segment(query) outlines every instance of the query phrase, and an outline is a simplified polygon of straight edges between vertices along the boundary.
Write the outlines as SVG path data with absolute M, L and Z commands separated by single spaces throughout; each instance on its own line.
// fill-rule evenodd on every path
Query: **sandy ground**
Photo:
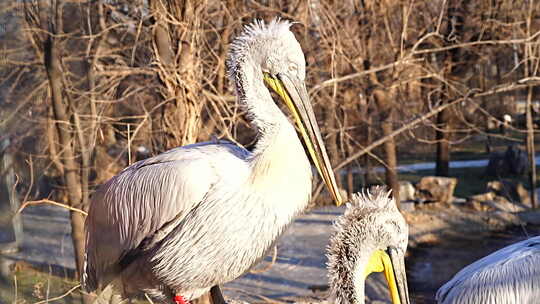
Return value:
M 540 225 L 540 217 L 536 211 L 516 214 L 504 213 L 472 212 L 466 209 L 432 205 L 404 214 L 410 226 L 410 248 L 407 263 L 410 286 L 415 303 L 432 303 L 434 292 L 459 269 L 474 260 L 508 244 L 527 237 L 527 227 L 508 231 L 508 227 L 537 221 Z M 226 297 L 253 302 L 263 301 L 267 298 L 283 301 L 302 301 L 325 298 L 324 292 L 312 292 L 327 283 L 325 251 L 330 235 L 333 231 L 333 221 L 343 212 L 343 208 L 327 207 L 316 209 L 301 216 L 293 223 L 277 243 L 277 254 L 275 263 L 271 263 L 272 257 L 268 257 L 250 273 L 223 286 Z M 9 256 L 9 260 L 22 260 L 33 264 L 45 266 L 58 271 L 73 270 L 74 266 L 68 211 L 52 206 L 33 206 L 23 212 L 23 222 L 25 235 L 20 252 Z M 387 303 L 387 292 L 382 276 L 369 276 L 366 291 L 371 303 Z M 507 231 L 505 236 L 501 239 L 500 235 L 493 235 L 493 231 Z M 528 231 L 530 235 L 540 234 L 540 227 Z
M 276 260 L 272 264 L 272 255 L 268 257 L 250 273 L 222 287 L 226 297 L 254 302 L 269 298 L 294 301 L 325 297 L 324 293 L 318 292 L 314 293 L 310 288 L 323 286 L 327 284 L 325 251 L 330 235 L 333 231 L 333 221 L 343 213 L 343 208 L 328 207 L 315 210 L 299 217 L 284 234 L 277 244 L 277 253 Z M 27 208 L 23 213 L 23 223 L 25 235 L 20 252 L 8 255 L 9 260 L 20 260 L 40 266 L 45 269 L 52 268 L 58 271 L 65 269 L 72 271 L 75 266 L 73 260 L 73 249 L 70 236 L 69 213 L 63 209 L 51 206 L 36 206 Z M 373 298 L 384 299 L 386 295 L 381 277 L 374 277 L 367 292 Z

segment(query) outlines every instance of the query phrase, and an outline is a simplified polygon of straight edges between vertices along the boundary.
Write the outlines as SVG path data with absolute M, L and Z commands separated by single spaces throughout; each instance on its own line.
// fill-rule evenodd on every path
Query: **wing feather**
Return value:
M 248 151 L 230 143 L 224 144 L 201 143 L 174 149 L 148 159 L 136 163 L 128 167 L 100 187 L 93 196 L 86 222 L 86 244 L 85 273 L 83 277 L 83 283 L 89 291 L 104 287 L 126 266 L 121 263 L 123 258 L 133 253 L 145 239 L 150 238 L 170 222 L 178 223 L 194 208 L 203 201 L 205 196 L 215 183 L 226 180 L 233 184 L 235 179 L 226 178 L 227 173 L 233 172 L 240 176 L 248 170 L 246 160 L 249 155 Z
M 524 241 L 513 244 L 495 252 L 469 265 L 461 270 L 448 282 L 439 289 L 436 295 L 437 303 L 477 303 L 488 304 L 492 303 L 503 304 L 518 303 L 522 304 L 531 303 L 537 303 L 540 298 L 540 235 Z

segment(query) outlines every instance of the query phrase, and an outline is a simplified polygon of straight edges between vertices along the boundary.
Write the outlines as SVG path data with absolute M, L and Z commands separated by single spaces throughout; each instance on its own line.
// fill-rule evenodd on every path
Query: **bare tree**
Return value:
M 54 123 L 59 141 L 58 144 L 62 147 L 59 151 L 59 157 L 64 173 L 64 182 L 67 188 L 67 193 L 70 206 L 81 209 L 82 193 L 79 172 L 79 167 L 77 163 L 74 148 L 75 139 L 73 137 L 74 132 L 70 121 L 69 108 L 69 102 L 65 100 L 63 82 L 62 78 L 61 49 L 61 38 L 59 38 L 63 33 L 62 9 L 63 5 L 63 1 L 56 1 L 50 6 L 53 13 L 47 21 L 49 34 L 43 39 L 35 38 L 41 45 L 43 52 L 44 65 L 47 74 L 50 90 Z M 84 219 L 82 214 L 71 211 L 72 236 L 75 252 L 75 256 L 78 273 L 82 273 L 83 266 L 84 246 Z M 27 10 L 27 20 L 31 23 L 34 17 L 39 16 L 39 12 L 35 11 L 37 5 L 32 8 Z
M 134 161 L 186 143 L 224 137 L 250 147 L 253 135 L 227 81 L 225 61 L 230 40 L 242 25 L 256 18 L 270 19 L 277 16 L 301 22 L 292 27 L 305 50 L 310 94 L 335 169 L 346 172 L 349 191 L 358 191 L 356 176 L 360 162 L 366 172 L 365 184 L 384 182 L 399 196 L 397 166 L 402 157 L 437 159 L 437 175 L 449 175 L 450 148 L 479 135 L 518 143 L 526 133 L 531 175 L 529 181 L 532 190 L 536 182 L 534 160 L 534 137 L 537 133 L 534 95 L 538 89 L 538 25 L 534 17 L 539 4 L 526 2 L 515 10 L 516 3 L 508 0 L 466 2 L 458 0 L 412 1 L 238 1 L 234 0 L 193 2 L 164 0 L 142 1 L 25 1 L 22 11 L 27 23 L 25 47 L 2 44 L 0 72 L 0 129 L 12 140 L 10 149 L 19 160 L 31 157 L 41 160 L 32 171 L 61 180 L 51 197 L 84 210 L 94 188 Z M 526 98 L 526 124 L 509 126 L 507 134 L 487 133 L 487 120 L 501 122 L 501 114 L 517 105 L 515 101 Z M 71 213 L 79 271 L 81 266 L 82 217 Z M 21 177 L 20 187 L 32 188 L 30 174 L 22 172 L 18 165 L 13 168 Z M 30 150 L 22 144 L 30 139 L 38 143 Z M 374 167 L 385 168 L 385 177 L 378 177 Z
M 451 116 L 452 110 L 448 108 L 437 114 L 436 129 L 436 138 L 437 143 L 436 162 L 436 167 L 435 174 L 439 176 L 449 176 L 450 149 L 451 133 Z M 443 34 L 448 44 L 461 42 L 463 37 L 463 25 L 465 16 L 464 7 L 464 3 L 460 0 L 449 0 L 447 4 L 446 15 L 446 28 Z M 456 77 L 457 64 L 460 60 L 460 48 L 450 50 L 444 55 L 442 64 L 444 73 L 443 76 L 446 82 L 442 83 L 441 92 L 438 94 L 441 99 L 441 104 L 447 103 L 455 94 L 449 86 L 448 82 L 453 81 Z
M 204 100 L 201 93 L 203 79 L 199 57 L 201 36 L 199 30 L 207 4 L 203 1 L 196 4 L 190 1 L 176 1 L 154 0 L 151 4 L 155 22 L 154 33 L 154 49 L 159 69 L 159 75 L 164 87 L 162 93 L 165 100 L 171 100 L 166 107 L 163 120 L 173 139 L 166 146 L 173 147 L 196 142 L 198 137 L 201 123 L 201 112 Z
M 527 87 L 526 112 L 526 126 L 527 130 L 526 143 L 526 147 L 528 155 L 529 165 L 529 183 L 531 204 L 533 208 L 537 207 L 536 186 L 537 179 L 536 172 L 535 147 L 533 116 L 534 111 L 532 102 L 534 89 L 532 85 Z M 533 78 L 539 75 L 540 62 L 539 58 L 540 54 L 540 44 L 539 41 L 525 45 L 524 50 L 524 78 Z M 533 33 L 533 30 L 538 30 L 540 27 L 538 24 L 533 24 L 533 16 L 537 13 L 538 5 L 532 2 L 523 10 L 527 12 L 524 17 L 526 21 L 525 31 L 526 37 L 530 37 Z

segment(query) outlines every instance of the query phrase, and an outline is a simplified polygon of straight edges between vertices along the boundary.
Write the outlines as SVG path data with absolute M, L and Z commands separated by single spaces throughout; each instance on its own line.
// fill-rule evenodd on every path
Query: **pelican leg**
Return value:
M 220 288 L 219 285 L 216 285 L 212 287 L 210 291 L 211 299 L 211 303 L 214 304 L 225 304 L 226 302 L 224 298 Z
M 183 296 L 176 294 L 174 298 L 174 302 L 177 304 L 190 304 L 189 301 L 185 300 Z

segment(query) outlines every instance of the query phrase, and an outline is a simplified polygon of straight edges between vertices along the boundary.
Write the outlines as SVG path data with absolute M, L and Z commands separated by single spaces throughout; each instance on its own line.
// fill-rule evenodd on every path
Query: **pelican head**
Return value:
M 251 81 L 262 81 L 279 95 L 291 113 L 313 162 L 327 186 L 337 205 L 341 204 L 341 199 L 332 169 L 326 152 L 309 98 L 305 83 L 306 73 L 306 61 L 300 45 L 290 30 L 291 22 L 283 20 L 275 19 L 267 24 L 261 21 L 257 21 L 245 27 L 243 34 L 236 38 L 231 46 L 228 63 L 230 76 L 236 85 L 238 96 L 246 96 L 241 84 Z M 262 118 L 265 112 L 272 116 L 267 105 L 257 104 L 257 100 L 269 100 L 266 96 L 269 92 L 258 91 L 256 98 L 245 103 L 248 108 L 260 108 L 257 112 Z M 276 120 L 258 121 L 254 118 L 254 123 L 261 129 L 265 130 L 265 123 L 270 124 Z M 242 73 L 236 72 L 242 68 Z
M 408 240 L 408 227 L 403 217 L 398 210 L 393 199 L 389 197 L 389 193 L 380 189 L 376 189 L 373 194 L 354 194 L 343 216 L 339 218 L 335 225 L 337 231 L 331 239 L 328 251 L 328 266 L 332 296 L 338 304 L 345 303 L 364 303 L 364 281 L 371 272 L 383 272 L 387 281 L 393 304 L 408 304 L 409 300 L 404 262 L 404 257 Z

